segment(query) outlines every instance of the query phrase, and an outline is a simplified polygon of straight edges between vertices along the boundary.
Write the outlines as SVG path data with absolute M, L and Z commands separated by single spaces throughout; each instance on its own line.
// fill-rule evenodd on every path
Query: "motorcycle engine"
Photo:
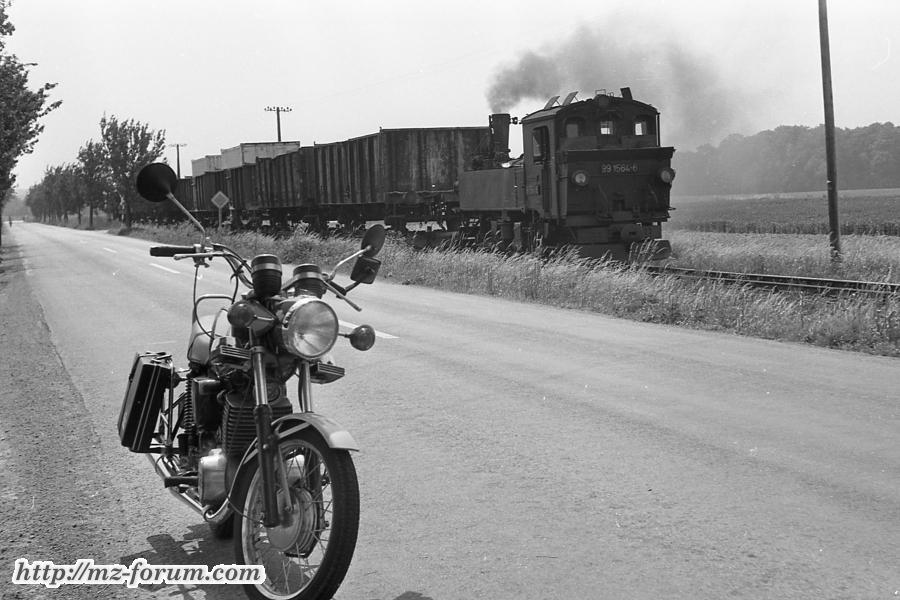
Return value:
M 222 440 L 225 453 L 230 462 L 238 463 L 241 459 L 249 446 L 256 437 L 256 427 L 254 417 L 255 402 L 252 396 L 252 389 L 248 389 L 226 393 L 222 422 Z M 268 381 L 269 399 L 273 420 L 291 413 L 293 408 L 287 395 L 286 386 L 279 381 Z

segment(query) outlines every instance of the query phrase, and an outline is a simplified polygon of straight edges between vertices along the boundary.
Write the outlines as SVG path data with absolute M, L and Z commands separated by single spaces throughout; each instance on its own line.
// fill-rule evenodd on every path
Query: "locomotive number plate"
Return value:
M 621 162 L 623 163 L 602 163 L 600 166 L 600 174 L 604 175 L 631 174 L 635 174 L 639 171 L 637 163 Z

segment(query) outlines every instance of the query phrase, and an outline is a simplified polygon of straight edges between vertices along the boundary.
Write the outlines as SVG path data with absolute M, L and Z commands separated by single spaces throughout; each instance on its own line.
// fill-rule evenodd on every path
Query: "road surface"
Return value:
M 335 356 L 348 373 L 343 380 L 317 389 L 317 410 L 343 424 L 362 446 L 355 458 L 361 484 L 362 510 L 359 545 L 338 599 L 387 600 L 634 598 L 886 598 L 900 596 L 900 360 L 613 319 L 586 313 L 393 284 L 385 264 L 380 281 L 352 292 L 363 313 L 334 303 L 344 322 L 372 324 L 381 334 L 374 348 L 364 354 L 339 341 Z M 115 424 L 134 352 L 168 349 L 184 364 L 193 271 L 188 263 L 149 257 L 147 241 L 17 222 L 0 273 L 0 314 L 4 325 L 0 426 L 3 537 L 10 543 L 0 553 L 8 581 L 15 558 L 129 564 L 137 556 L 153 564 L 216 564 L 232 562 L 232 549 L 213 540 L 201 518 L 165 491 L 144 458 L 120 447 Z M 47 597 L 241 598 L 240 590 L 230 586 L 159 586 L 135 590 L 70 587 Z M 205 293 L 228 290 L 227 271 L 220 265 L 203 271 L 199 289 Z M 8 592 L 28 599 L 43 590 L 6 584 Z

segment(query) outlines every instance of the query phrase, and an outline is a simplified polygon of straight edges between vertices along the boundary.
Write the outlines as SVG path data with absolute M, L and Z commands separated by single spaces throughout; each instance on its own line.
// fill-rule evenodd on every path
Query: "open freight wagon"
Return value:
M 309 146 L 272 158 L 259 158 L 253 163 L 226 170 L 206 172 L 196 177 L 193 192 L 196 208 L 207 222 L 215 218 L 216 210 L 210 199 L 220 190 L 229 197 L 229 223 L 234 228 L 288 229 L 302 220 L 320 227 L 333 220 L 349 227 L 373 220 L 384 220 L 388 226 L 401 227 L 410 221 L 442 220 L 445 210 L 458 204 L 457 188 L 460 175 L 466 168 L 467 162 L 489 141 L 490 133 L 488 127 L 458 127 L 454 128 L 383 129 L 376 133 L 343 141 Z

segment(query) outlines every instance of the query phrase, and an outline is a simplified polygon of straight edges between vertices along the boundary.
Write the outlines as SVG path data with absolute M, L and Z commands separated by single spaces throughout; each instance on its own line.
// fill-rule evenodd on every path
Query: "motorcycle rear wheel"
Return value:
M 356 473 L 349 451 L 331 449 L 315 430 L 307 428 L 281 441 L 282 463 L 288 469 L 290 494 L 300 508 L 287 525 L 268 529 L 263 524 L 262 479 L 258 456 L 244 471 L 236 486 L 237 510 L 234 521 L 235 556 L 237 564 L 264 566 L 267 575 L 264 583 L 244 586 L 248 597 L 269 600 L 308 600 L 332 597 L 343 580 L 349 567 L 356 544 L 359 518 L 359 494 Z

